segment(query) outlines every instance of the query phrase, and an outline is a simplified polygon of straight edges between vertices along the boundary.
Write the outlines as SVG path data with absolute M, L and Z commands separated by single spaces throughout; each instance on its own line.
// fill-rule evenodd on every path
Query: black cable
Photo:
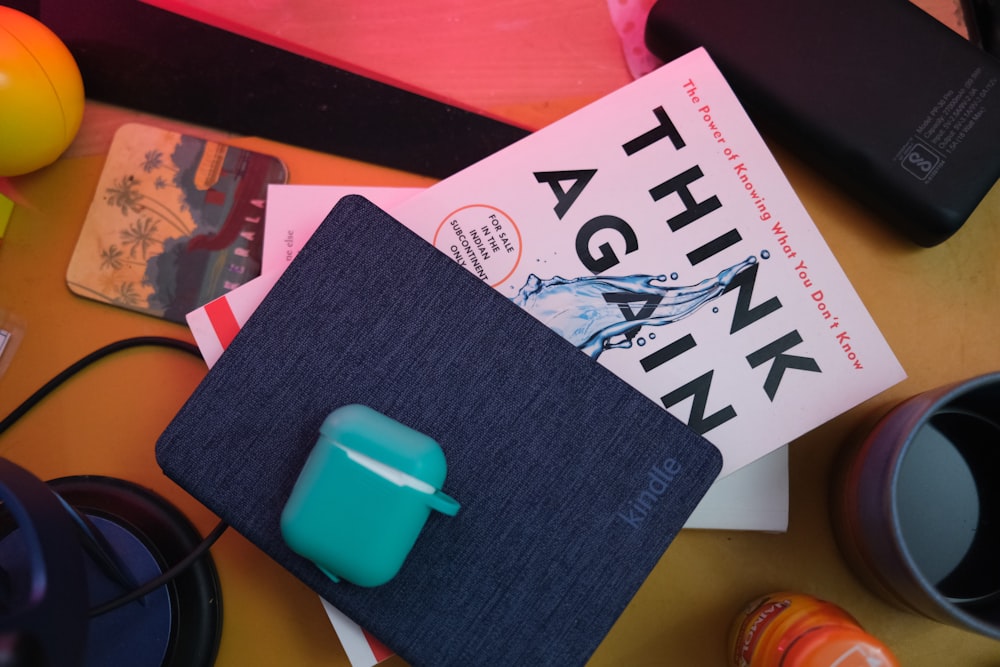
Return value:
M 95 617 L 111 611 L 141 598 L 169 582 L 182 573 L 202 556 L 209 549 L 228 527 L 226 523 L 220 521 L 209 535 L 205 537 L 201 543 L 180 561 L 154 578 L 130 592 L 95 607 L 88 612 L 91 617 Z
M 79 372 L 97 361 L 117 352 L 141 346 L 156 346 L 176 349 L 201 358 L 200 350 L 196 345 L 179 339 L 155 336 L 140 336 L 117 341 L 100 348 L 88 354 L 59 373 L 26 399 L 6 417 L 0 423 L 0 435 L 56 389 Z M 216 526 L 191 553 L 156 577 L 130 592 L 91 609 L 89 615 L 93 617 L 106 613 L 139 599 L 171 581 L 185 571 L 211 547 L 228 527 L 226 522 L 220 521 Z
M 201 357 L 198 347 L 186 341 L 167 337 L 146 336 L 125 339 L 109 344 L 90 353 L 62 371 L 31 395 L 0 422 L 0 434 L 2 434 L 19 419 L 37 404 L 63 383 L 91 364 L 107 356 L 123 350 L 146 345 L 168 347 L 177 349 Z

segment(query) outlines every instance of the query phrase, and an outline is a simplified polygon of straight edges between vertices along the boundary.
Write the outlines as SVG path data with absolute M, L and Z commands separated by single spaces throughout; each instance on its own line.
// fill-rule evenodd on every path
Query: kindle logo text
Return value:
M 675 458 L 668 458 L 661 464 L 654 465 L 648 472 L 645 480 L 647 484 L 626 507 L 623 511 L 616 513 L 617 518 L 633 528 L 640 528 L 649 514 L 667 491 L 675 478 L 683 470 L 681 465 Z

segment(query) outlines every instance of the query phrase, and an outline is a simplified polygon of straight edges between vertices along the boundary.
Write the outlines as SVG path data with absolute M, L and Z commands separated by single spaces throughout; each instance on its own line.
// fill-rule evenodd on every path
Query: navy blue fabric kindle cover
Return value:
M 714 446 L 362 197 L 348 197 L 335 207 L 157 442 L 157 458 L 165 473 L 299 578 L 414 665 L 577 665 L 585 663 L 676 535 L 720 470 L 722 458 Z M 397 577 L 381 587 L 365 588 L 334 582 L 284 544 L 279 529 L 279 515 L 328 412 L 348 403 L 363 403 L 439 441 L 449 468 L 443 490 L 463 505 L 455 518 L 433 513 Z

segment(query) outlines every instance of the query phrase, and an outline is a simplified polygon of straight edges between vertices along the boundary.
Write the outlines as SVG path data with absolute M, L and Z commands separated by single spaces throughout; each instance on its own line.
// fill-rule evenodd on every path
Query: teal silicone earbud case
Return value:
M 446 461 L 440 445 L 433 439 L 365 406 L 349 405 L 334 410 L 323 422 L 318 440 L 307 460 L 282 512 L 281 529 L 284 540 L 292 550 L 310 560 L 335 581 L 342 579 L 361 586 L 378 586 L 391 580 L 400 569 L 432 510 L 451 516 L 458 512 L 460 504 L 440 490 L 446 475 Z

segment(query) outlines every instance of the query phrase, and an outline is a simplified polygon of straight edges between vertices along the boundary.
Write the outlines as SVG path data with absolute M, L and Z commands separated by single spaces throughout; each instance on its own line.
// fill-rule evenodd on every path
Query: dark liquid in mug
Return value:
M 915 434 L 900 464 L 895 493 L 900 531 L 904 542 L 917 568 L 927 580 L 945 595 L 957 602 L 973 601 L 1000 592 L 1000 527 L 995 523 L 1000 514 L 996 505 L 997 496 L 988 487 L 997 484 L 1000 455 L 1000 427 L 975 415 L 954 410 L 936 415 Z

